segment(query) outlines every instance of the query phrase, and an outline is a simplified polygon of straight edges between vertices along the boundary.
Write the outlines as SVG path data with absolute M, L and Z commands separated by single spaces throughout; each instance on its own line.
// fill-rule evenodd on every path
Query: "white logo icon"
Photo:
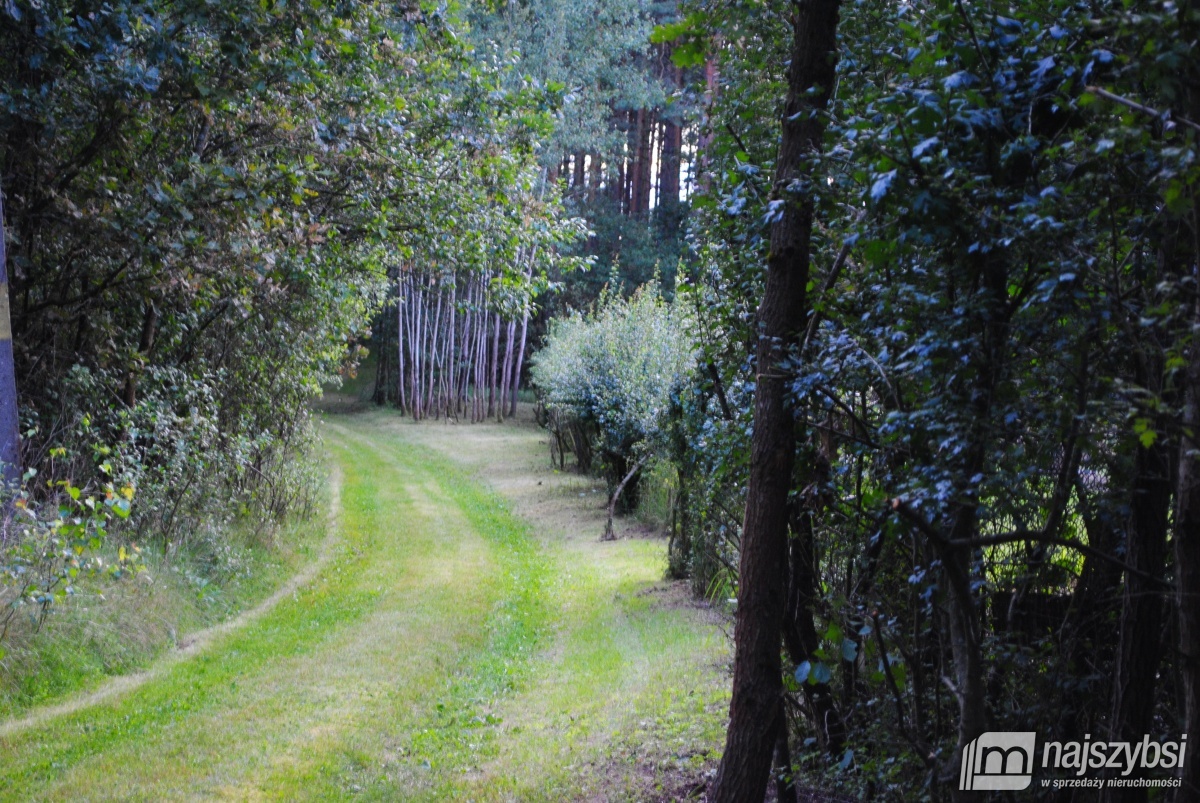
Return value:
M 1036 732 L 987 732 L 970 742 L 963 751 L 960 772 L 960 790 L 996 791 L 1025 789 L 1031 784 L 1036 737 Z

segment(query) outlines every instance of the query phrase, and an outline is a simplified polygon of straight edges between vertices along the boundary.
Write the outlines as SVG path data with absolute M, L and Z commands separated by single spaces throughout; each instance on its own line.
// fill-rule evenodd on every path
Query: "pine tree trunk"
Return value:
M 601 166 L 600 159 L 595 155 L 590 155 L 588 163 L 588 176 L 587 199 L 590 204 L 595 200 L 596 194 L 601 182 Z
M 668 119 L 663 121 L 663 143 L 662 154 L 659 165 L 659 204 L 671 204 L 678 203 L 680 199 L 680 178 L 682 143 L 682 127 Z
M 655 133 L 657 129 L 657 116 L 653 110 L 646 110 L 640 113 L 641 122 L 638 146 L 637 181 L 636 214 L 644 218 L 649 214 L 651 197 L 653 189 L 653 161 Z
M 576 195 L 580 194 L 584 185 L 585 179 L 585 154 L 582 152 L 578 152 L 574 155 L 573 174 L 573 189 Z
M 709 184 L 708 169 L 712 159 L 709 153 L 713 140 L 711 111 L 717 101 L 719 82 L 719 72 L 715 58 L 711 57 L 706 60 L 704 71 L 706 88 L 703 117 L 701 127 L 701 133 L 697 144 L 697 148 L 694 180 L 698 189 L 702 191 L 706 190 Z
M 766 793 L 776 734 L 774 727 L 782 693 L 780 643 L 785 606 L 788 557 L 788 503 L 797 434 L 784 365 L 788 344 L 796 342 L 806 322 L 813 207 L 811 197 L 789 198 L 781 218 L 771 226 L 766 284 L 757 317 L 756 380 L 750 473 L 741 546 L 738 604 L 736 616 L 734 678 L 726 745 L 710 799 L 716 803 L 761 803 Z M 807 111 L 826 107 L 835 81 L 838 0 L 813 0 L 795 7 L 787 99 L 775 179 L 776 194 L 782 193 L 800 175 L 805 156 L 820 149 L 825 126 L 821 117 Z

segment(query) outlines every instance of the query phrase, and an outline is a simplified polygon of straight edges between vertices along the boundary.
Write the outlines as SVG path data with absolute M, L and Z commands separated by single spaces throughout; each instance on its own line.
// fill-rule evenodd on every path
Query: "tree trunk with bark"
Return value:
M 810 197 L 785 197 L 790 184 L 805 173 L 805 160 L 820 149 L 825 123 L 819 112 L 827 105 L 835 81 L 838 0 L 813 0 L 795 7 L 787 99 L 775 179 L 775 193 L 787 200 L 782 216 L 771 226 L 766 285 L 757 316 L 756 381 L 750 474 L 741 546 L 733 689 L 725 749 L 710 799 L 716 803 L 760 802 L 766 793 L 776 736 L 775 725 L 782 693 L 780 643 L 786 597 L 788 550 L 788 504 L 797 433 L 793 408 L 788 399 L 788 376 L 783 366 L 790 345 L 796 343 L 806 324 L 813 204 Z
M 652 185 L 652 176 L 653 132 L 656 126 L 656 116 L 653 110 L 642 110 L 637 111 L 637 130 L 633 186 L 631 201 L 631 216 L 644 217 L 649 213 Z
M 682 143 L 682 127 L 668 119 L 663 121 L 662 142 L 662 154 L 659 166 L 659 204 L 671 204 L 678 203 L 680 199 L 680 178 Z
M 1185 394 L 1176 491 L 1174 546 L 1180 677 L 1183 693 L 1182 708 L 1183 732 L 1193 734 L 1200 732 L 1200 585 L 1200 337 L 1195 334 L 1200 323 L 1200 295 L 1193 284 L 1194 299 L 1192 314 L 1193 333 L 1185 382 Z M 1189 214 L 1179 222 L 1181 231 L 1179 257 L 1183 274 L 1200 283 L 1200 211 L 1194 190 Z M 1181 786 L 1174 799 L 1178 802 L 1200 800 L 1200 748 L 1187 751 L 1180 773 Z M 1200 73 L 1192 61 L 1184 78 L 1184 99 L 1189 119 L 1196 120 L 1200 114 Z M 1200 2 L 1190 0 L 1182 4 L 1183 27 L 1190 35 L 1187 39 L 1194 43 L 1200 26 L 1196 21 Z

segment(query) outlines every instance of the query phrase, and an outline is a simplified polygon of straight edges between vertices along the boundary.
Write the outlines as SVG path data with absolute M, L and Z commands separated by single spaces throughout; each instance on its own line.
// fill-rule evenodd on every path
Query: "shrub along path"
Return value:
M 728 643 L 713 612 L 692 603 L 682 588 L 662 581 L 665 542 L 636 536 L 602 544 L 603 494 L 591 480 L 550 470 L 542 432 L 528 425 L 417 425 L 383 412 L 328 415 L 324 431 L 335 476 L 341 475 L 340 505 L 325 556 L 256 611 L 193 641 L 143 674 L 116 680 L 100 691 L 0 727 L 0 798 L 18 800 L 130 799 L 599 800 L 674 798 L 694 787 L 717 758 L 727 702 Z

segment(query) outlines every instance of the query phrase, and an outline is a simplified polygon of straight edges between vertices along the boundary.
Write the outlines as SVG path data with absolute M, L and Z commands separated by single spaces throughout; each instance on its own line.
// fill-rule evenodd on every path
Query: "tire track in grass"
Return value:
M 115 694 L 0 737 L 0 800 L 261 800 L 641 800 L 660 774 L 641 780 L 647 745 L 654 766 L 712 740 L 697 728 L 715 721 L 711 671 L 695 665 L 697 656 L 717 657 L 710 626 L 649 601 L 659 587 L 660 547 L 650 542 L 594 542 L 600 527 L 575 502 L 550 518 L 532 515 L 532 492 L 553 476 L 534 469 L 536 434 L 485 427 L 454 429 L 399 428 L 385 413 L 333 417 L 322 426 L 343 478 L 336 538 L 324 563 L 267 611 L 192 647 L 196 652 L 137 682 L 134 693 Z M 503 497 L 481 486 L 481 478 L 501 489 Z
M 0 724 L 0 739 L 14 736 L 31 728 L 39 727 L 59 718 L 73 714 L 128 694 L 161 677 L 174 666 L 206 651 L 222 637 L 237 632 L 258 621 L 286 598 L 295 594 L 315 578 L 329 560 L 338 538 L 338 519 L 342 478 L 340 469 L 335 463 L 331 469 L 329 483 L 329 509 L 327 515 L 327 533 L 315 559 L 258 605 L 228 620 L 185 636 L 179 647 L 162 657 L 146 670 L 115 677 L 105 681 L 96 689 L 60 703 L 39 707 L 21 716 Z
M 368 799 L 393 800 L 397 785 L 409 779 L 406 800 L 419 790 L 433 799 L 443 799 L 457 787 L 463 773 L 471 773 L 498 753 L 496 707 L 528 685 L 532 661 L 544 637 L 550 615 L 544 596 L 554 569 L 521 520 L 510 514 L 506 501 L 479 486 L 476 480 L 443 456 L 421 446 L 394 441 L 384 460 L 395 462 L 389 454 L 401 449 L 419 454 L 422 464 L 430 470 L 440 490 L 465 516 L 470 526 L 495 547 L 502 587 L 485 626 L 488 643 L 478 656 L 449 679 L 427 716 L 407 733 L 385 735 L 386 751 L 392 754 L 393 773 L 372 773 L 368 767 L 348 768 L 360 777 L 354 785 Z M 369 439 L 335 423 L 327 425 L 335 432 L 364 446 L 379 446 L 380 438 Z
M 453 593 L 448 581 L 461 567 L 475 571 L 471 581 L 485 588 L 492 566 L 476 535 L 452 509 L 440 516 L 439 499 L 425 498 L 419 486 L 429 480 L 420 466 L 409 466 L 402 476 L 372 471 L 372 453 L 354 455 L 341 443 L 333 446 L 346 471 L 340 544 L 312 582 L 269 612 L 189 660 L 179 661 L 140 686 L 138 693 L 108 700 L 0 741 L 0 797 L 8 799 L 171 799 L 205 797 L 304 797 L 311 750 L 357 726 L 353 716 L 368 717 L 370 704 L 362 688 L 362 677 L 374 672 L 372 696 L 390 703 L 381 688 L 401 683 L 397 705 L 406 706 L 425 691 L 431 666 L 453 662 L 480 630 L 474 614 L 486 592 Z M 409 625 L 406 634 L 416 642 L 411 655 L 381 642 L 375 626 L 386 612 L 392 624 Z M 384 515 L 398 510 L 405 521 L 398 531 L 385 527 Z M 258 780 L 273 769 L 284 769 L 275 788 Z M 358 660 L 361 673 L 346 673 L 348 659 Z M 423 628 L 435 635 L 425 640 L 412 627 Z M 461 598 L 461 611 L 454 612 L 455 597 Z
M 541 623 L 540 591 L 545 571 L 528 536 L 493 497 L 475 488 L 459 469 L 424 451 L 357 437 L 347 429 L 330 427 L 332 448 L 345 473 L 339 540 L 309 583 L 235 630 L 197 644 L 195 653 L 137 681 L 137 694 L 113 694 L 0 739 L 0 799 L 331 799 L 371 790 L 377 799 L 406 799 L 437 794 L 458 757 L 489 738 L 488 706 L 520 685 Z M 381 774 L 388 740 L 418 749 L 434 772 Z
M 534 661 L 531 678 L 522 690 L 502 701 L 495 711 L 504 721 L 497 751 L 473 773 L 462 775 L 446 799 L 548 801 L 577 800 L 602 801 L 666 799 L 671 793 L 660 790 L 694 788 L 703 772 L 714 763 L 723 740 L 729 688 L 725 670 L 730 648 L 720 629 L 721 615 L 694 603 L 683 584 L 663 582 L 666 541 L 641 537 L 600 542 L 606 515 L 594 490 L 597 481 L 572 473 L 563 474 L 547 466 L 543 431 L 523 423 L 475 424 L 468 428 L 435 423 L 415 424 L 383 411 L 364 414 L 376 431 L 435 450 L 493 486 L 529 524 L 540 547 L 555 565 L 555 575 L 545 594 L 556 618 Z

